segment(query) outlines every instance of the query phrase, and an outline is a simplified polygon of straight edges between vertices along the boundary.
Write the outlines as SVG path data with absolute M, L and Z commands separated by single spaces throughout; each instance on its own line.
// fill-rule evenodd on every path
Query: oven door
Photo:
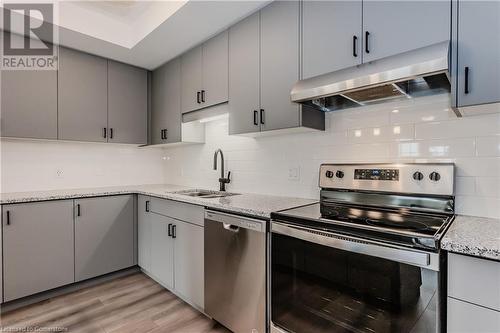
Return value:
M 440 332 L 440 291 L 439 254 L 414 250 L 296 226 L 272 220 L 271 247 L 271 331 L 278 332 L 311 333 L 332 332 Z

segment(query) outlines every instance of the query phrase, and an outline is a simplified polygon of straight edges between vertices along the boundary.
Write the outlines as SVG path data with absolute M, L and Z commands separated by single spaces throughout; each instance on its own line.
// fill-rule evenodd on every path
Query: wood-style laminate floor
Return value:
M 19 332 L 31 332 L 27 330 L 18 330 L 25 328 L 50 328 L 49 332 L 57 332 L 57 328 L 62 328 L 61 332 L 123 333 L 134 332 L 141 333 L 145 332 L 152 333 L 168 332 L 187 333 L 200 333 L 205 332 L 230 333 L 225 328 L 200 313 L 142 273 L 138 273 L 120 278 L 64 295 L 2 314 L 0 318 L 0 331 Z

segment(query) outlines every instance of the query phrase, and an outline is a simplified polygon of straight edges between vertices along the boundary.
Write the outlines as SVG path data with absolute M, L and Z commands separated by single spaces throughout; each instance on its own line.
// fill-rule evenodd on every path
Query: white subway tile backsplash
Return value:
M 391 144 L 391 157 L 402 158 L 418 158 L 422 157 L 427 158 L 471 157 L 475 155 L 475 139 L 459 138 L 458 139 L 436 140 L 405 141 L 401 142 L 395 142 Z
M 477 156 L 500 156 L 500 136 L 491 136 L 489 137 L 478 137 L 476 140 L 476 146 Z
M 476 179 L 475 177 L 475 181 L 476 195 L 481 196 L 500 197 L 500 178 L 498 177 L 477 177 Z
M 457 118 L 453 120 L 427 123 L 420 123 L 415 125 L 415 133 L 417 139 L 432 139 L 453 138 L 470 137 L 496 135 L 500 135 L 500 114 L 491 114 L 491 115 Z
M 476 192 L 476 187 L 475 178 L 473 177 L 456 177 L 455 182 L 455 194 L 458 195 L 474 195 Z

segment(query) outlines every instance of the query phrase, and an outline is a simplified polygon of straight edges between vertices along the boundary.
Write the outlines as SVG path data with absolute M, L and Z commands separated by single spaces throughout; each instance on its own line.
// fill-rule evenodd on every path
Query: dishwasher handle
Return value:
M 258 232 L 266 232 L 266 227 L 267 221 L 259 219 L 246 217 L 233 214 L 224 213 L 210 210 L 205 210 L 205 221 L 206 220 L 222 223 L 225 230 L 237 233 L 240 229 L 246 229 Z

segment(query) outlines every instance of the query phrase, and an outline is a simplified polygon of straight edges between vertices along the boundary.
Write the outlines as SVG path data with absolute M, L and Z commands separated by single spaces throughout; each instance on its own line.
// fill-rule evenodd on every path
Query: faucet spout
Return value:
M 225 184 L 230 183 L 230 172 L 228 173 L 228 177 L 226 178 L 223 176 L 225 175 L 224 168 L 224 158 L 223 153 L 221 149 L 217 149 L 214 154 L 213 167 L 214 170 L 217 170 L 217 158 L 220 152 L 221 160 L 221 176 L 219 179 L 220 187 L 220 191 L 225 191 Z

